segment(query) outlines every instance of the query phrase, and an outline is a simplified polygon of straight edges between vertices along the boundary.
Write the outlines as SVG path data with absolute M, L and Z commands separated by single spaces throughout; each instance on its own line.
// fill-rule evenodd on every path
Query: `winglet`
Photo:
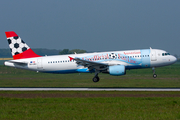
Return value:
M 74 58 L 73 58 L 69 56 L 68 56 L 70 59 L 71 62 Z

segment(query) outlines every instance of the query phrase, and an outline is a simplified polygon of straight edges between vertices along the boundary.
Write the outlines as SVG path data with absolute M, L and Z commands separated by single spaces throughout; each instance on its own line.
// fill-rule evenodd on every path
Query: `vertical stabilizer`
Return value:
M 32 50 L 14 31 L 7 31 L 9 32 L 5 32 L 9 45 L 13 58 L 14 59 L 20 59 L 29 58 L 38 57 L 42 57 L 38 55 L 33 51 Z

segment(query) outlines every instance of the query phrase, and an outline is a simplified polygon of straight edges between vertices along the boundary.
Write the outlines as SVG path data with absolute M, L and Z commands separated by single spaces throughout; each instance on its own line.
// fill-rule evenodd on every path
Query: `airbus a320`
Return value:
M 13 60 L 5 61 L 3 65 L 17 68 L 30 70 L 47 73 L 95 73 L 95 74 L 93 78 L 93 82 L 97 82 L 101 79 L 98 76 L 99 73 L 107 73 L 114 76 L 119 76 L 124 75 L 126 74 L 126 70 L 131 69 L 133 69 L 152 68 L 153 72 L 153 77 L 156 78 L 157 76 L 155 73 L 155 68 L 170 65 L 176 62 L 178 60 L 174 56 L 163 50 L 157 49 L 151 49 L 153 48 L 148 49 L 132 50 L 120 51 L 98 52 L 94 53 L 74 54 L 65 55 L 47 56 L 41 56 L 36 54 L 16 33 L 12 31 L 7 31 L 9 32 L 5 32 L 13 58 Z

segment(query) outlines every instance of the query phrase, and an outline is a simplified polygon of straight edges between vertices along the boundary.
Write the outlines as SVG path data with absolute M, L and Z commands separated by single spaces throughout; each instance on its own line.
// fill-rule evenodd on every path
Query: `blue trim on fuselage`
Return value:
M 51 71 L 44 71 L 45 73 L 58 73 L 56 74 L 60 73 L 64 74 L 71 73 L 78 73 L 76 70 L 76 69 L 72 70 L 63 70 Z M 42 71 L 42 72 L 43 72 L 43 71 Z
M 68 70 L 64 70 L 50 71 L 45 71 L 45 73 L 56 73 L 59 74 L 57 73 L 62 74 L 75 73 L 86 73 L 95 72 L 93 71 L 89 71 L 88 68 L 84 68 L 82 69 L 78 69 Z M 42 72 L 43 72 L 43 71 L 42 70 Z
M 96 72 L 94 70 L 90 71 L 89 70 L 88 68 L 83 68 L 75 70 L 80 73 L 85 73 Z
M 142 66 L 141 64 L 142 68 L 149 68 L 151 66 L 150 61 L 150 49 L 143 49 L 142 51 L 141 49 L 141 54 L 142 58 L 141 56 L 142 62 Z M 146 56 L 149 55 L 149 57 Z M 145 56 L 147 57 L 142 57 Z

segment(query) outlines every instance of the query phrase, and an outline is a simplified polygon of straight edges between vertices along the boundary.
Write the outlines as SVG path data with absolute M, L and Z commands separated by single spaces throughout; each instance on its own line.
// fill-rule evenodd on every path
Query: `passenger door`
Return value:
M 151 50 L 151 61 L 156 61 L 157 60 L 156 51 L 155 50 Z
M 43 69 L 42 62 L 42 58 L 38 58 L 37 61 L 37 69 L 42 70 Z

